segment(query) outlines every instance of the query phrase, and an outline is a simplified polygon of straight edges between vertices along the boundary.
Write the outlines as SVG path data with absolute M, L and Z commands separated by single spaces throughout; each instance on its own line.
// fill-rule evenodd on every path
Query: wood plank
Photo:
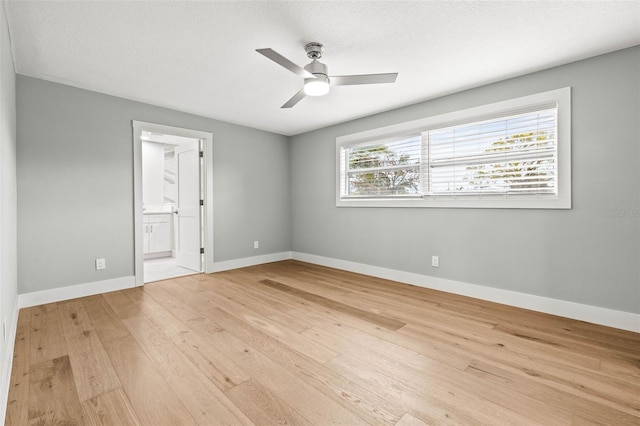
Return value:
M 252 311 L 277 322 L 285 326 L 295 332 L 299 333 L 311 327 L 311 324 L 303 318 L 290 316 L 286 311 L 279 311 L 269 304 L 264 303 L 264 301 L 255 296 L 249 291 L 239 286 L 233 286 L 227 283 L 225 279 L 220 279 L 215 281 L 219 284 L 213 292 L 230 300 L 234 301 Z
M 476 342 L 471 339 L 460 336 L 454 336 L 425 328 L 419 328 L 409 325 L 401 330 L 401 333 L 425 338 L 440 339 L 444 342 L 448 341 L 453 352 L 474 353 L 477 358 L 481 358 L 488 362 L 496 362 L 513 371 L 529 377 L 533 380 L 547 383 L 570 393 L 587 397 L 596 402 L 603 401 L 613 407 L 631 412 L 637 409 L 640 402 L 636 395 L 640 394 L 640 383 L 634 385 L 628 382 L 615 379 L 604 375 L 599 372 L 586 369 L 578 368 L 568 363 L 550 362 L 503 351 L 501 347 Z
M 143 315 L 142 305 L 133 301 L 122 291 L 111 292 L 102 294 L 102 296 L 120 320 Z
M 65 339 L 69 349 L 69 357 L 74 373 L 74 378 L 79 398 L 81 402 L 99 395 L 122 387 L 120 382 L 83 306 L 81 300 L 75 300 L 59 304 L 58 311 Z
M 254 267 L 246 268 L 245 270 L 252 273 L 254 277 L 264 274 L 264 278 L 278 281 L 288 286 L 292 286 L 301 290 L 317 294 L 322 294 L 335 300 L 339 300 L 345 297 L 352 293 L 353 287 L 348 285 L 344 285 L 343 281 L 330 274 L 317 273 L 303 265 L 300 269 L 294 270 L 290 269 L 295 266 L 295 262 L 284 262 L 290 265 L 282 264 L 282 267 L 278 264 L 265 267 L 258 265 Z M 227 271 L 229 275 L 236 276 L 236 271 Z
M 208 317 L 187 303 L 185 299 L 190 300 L 194 295 L 186 291 L 185 295 L 175 290 L 178 289 L 170 282 L 155 283 L 145 286 L 145 290 L 155 301 L 159 303 L 187 326 L 202 333 L 204 335 L 218 332 L 224 330 L 221 326 L 214 322 Z
M 314 309 L 297 309 L 290 312 L 299 315 L 303 315 L 308 318 L 313 318 L 317 327 L 349 327 L 360 331 L 411 351 L 425 356 L 430 359 L 439 361 L 456 368 L 463 369 L 467 367 L 472 360 L 471 354 L 458 353 L 454 353 L 448 350 L 446 346 L 432 340 L 416 338 L 375 326 L 370 323 L 351 317 L 334 312 L 329 312 L 325 310 L 321 312 Z
M 65 355 L 59 358 L 45 361 L 32 365 L 29 373 L 30 381 L 29 404 L 28 414 L 29 424 L 54 424 L 77 425 L 82 424 L 82 413 L 78 399 L 69 357 Z
M 419 368 L 434 361 L 434 360 L 404 347 L 353 328 L 339 324 L 330 323 L 305 331 L 303 334 L 308 336 L 319 343 L 329 347 L 343 354 L 350 354 L 355 356 L 359 356 L 364 352 L 375 351 L 376 355 L 392 362 L 396 360 L 401 360 L 406 365 Z M 459 362 L 446 364 L 462 371 L 471 363 L 471 358 L 458 358 Z
M 197 424 L 189 412 L 160 374 L 154 367 L 151 361 L 135 341 L 131 335 L 112 339 L 105 343 L 105 349 L 121 381 L 124 390 L 141 424 L 152 425 L 172 424 L 179 425 L 193 425 Z
M 532 358 L 555 361 L 565 361 L 573 365 L 578 365 L 593 369 L 599 369 L 601 362 L 599 358 L 583 351 L 576 351 L 550 342 L 546 339 L 523 339 L 518 336 L 509 335 L 504 333 L 496 333 L 499 327 L 488 328 L 454 320 L 450 320 L 445 317 L 424 313 L 418 313 L 408 319 L 409 326 L 405 330 L 413 329 L 432 330 L 453 338 L 467 339 L 492 348 L 494 353 L 501 358 L 508 356 L 512 358 Z
M 243 411 L 250 418 L 253 423 L 260 425 L 273 425 L 277 424 L 296 425 L 312 425 L 309 421 L 303 417 L 281 399 L 276 396 L 267 388 L 263 386 L 257 381 L 252 379 L 241 384 L 228 391 L 227 394 Z
M 141 287 L 136 287 L 122 290 L 122 293 L 126 295 L 130 299 L 133 304 L 138 304 L 143 303 L 148 296 L 144 290 L 144 286 L 139 286 Z
M 640 383 L 640 368 L 635 365 L 635 363 L 622 360 L 613 360 L 609 358 L 606 358 L 601 360 L 599 371 L 604 375 L 614 377 L 618 379 L 626 381 L 633 384 L 636 383 Z
M 206 318 L 200 323 L 204 325 L 206 331 L 201 333 L 191 328 L 163 307 L 164 303 L 172 307 L 170 295 L 161 293 L 154 290 L 155 296 L 161 299 L 160 303 L 148 299 L 144 302 L 149 305 L 146 315 L 190 360 L 208 378 L 220 389 L 224 391 L 250 379 L 249 375 L 219 350 L 220 343 L 217 337 L 223 330 L 219 328 L 213 335 L 209 334 L 210 328 L 205 324 Z
M 472 316 L 464 313 L 442 309 L 437 301 L 421 297 L 409 297 L 405 294 L 401 294 L 396 296 L 389 295 L 382 292 L 372 292 L 358 291 L 351 294 L 355 305 L 364 309 L 375 310 L 381 314 L 398 320 L 407 323 L 422 323 L 435 320 L 447 323 L 458 324 L 462 327 L 491 329 L 495 326 L 496 322 L 491 320 Z
M 514 391 L 506 391 L 499 387 L 489 386 L 464 372 L 435 361 L 427 361 L 410 363 L 411 359 L 394 356 L 394 352 L 382 352 L 378 354 L 362 351 L 349 355 L 350 358 L 356 359 L 378 372 L 385 375 L 391 379 L 400 381 L 405 384 L 412 384 L 419 389 L 424 383 L 428 383 L 428 389 L 442 389 L 436 398 L 444 401 L 448 400 L 447 394 L 455 394 L 458 399 L 464 401 L 471 401 L 477 398 L 473 395 L 482 395 L 485 405 L 491 405 L 501 407 L 502 411 L 520 413 L 525 413 L 527 418 L 540 424 L 570 424 L 571 416 L 569 412 Z M 428 380 L 420 379 L 429 376 Z M 373 351 L 378 351 L 374 346 Z
M 146 317 L 124 319 L 124 323 L 140 346 L 151 360 L 156 369 L 160 372 L 195 420 L 200 424 L 205 425 L 215 418 L 221 424 L 250 424 L 248 419 L 213 382 L 204 377 L 197 367 Z
M 278 340 L 254 328 L 219 308 L 206 312 L 213 317 L 231 333 L 270 358 L 272 360 L 279 363 L 339 404 L 357 412 L 359 417 L 366 418 L 371 424 L 394 425 L 405 412 L 394 406 L 379 396 L 377 392 L 368 389 L 355 382 L 351 381 L 327 368 L 323 365 L 290 348 Z
M 402 406 L 407 410 L 414 408 L 418 408 L 428 413 L 433 418 L 432 422 L 438 422 L 452 418 L 461 424 L 468 423 L 470 418 L 481 424 L 495 424 L 497 419 L 502 424 L 525 424 L 532 423 L 526 416 L 511 411 L 494 403 L 493 401 L 473 395 L 453 383 L 446 383 L 430 378 L 426 380 L 422 374 L 396 368 L 393 374 L 380 368 L 386 363 L 379 361 L 372 365 L 371 361 L 376 357 L 358 358 L 346 355 L 341 355 L 324 364 L 334 371 L 352 380 L 367 383 L 370 388 L 379 389 L 382 397 Z M 431 371 L 435 371 L 443 366 L 432 365 Z
M 263 304 L 267 305 L 281 312 L 287 312 L 292 308 L 296 307 L 299 303 L 300 299 L 288 297 L 282 292 L 260 284 L 259 280 L 253 275 L 246 273 L 238 280 L 235 275 L 226 275 L 226 276 L 215 274 L 210 277 L 216 277 L 203 282 L 203 285 L 206 285 L 210 291 L 217 292 L 220 287 L 227 288 L 231 288 L 244 294 L 246 294 L 258 300 Z M 292 304 L 288 299 L 296 300 Z M 250 278 L 244 279 L 244 275 Z
M 85 297 L 81 299 L 82 304 L 95 330 L 102 342 L 115 338 L 127 336 L 129 333 L 120 320 L 116 313 L 101 295 Z
M 434 320 L 447 322 L 464 329 L 475 327 L 490 329 L 494 327 L 496 322 L 453 311 L 445 311 L 439 308 L 439 299 L 432 297 L 440 293 L 431 290 L 420 288 L 420 290 L 428 290 L 426 297 L 415 294 L 418 289 L 412 286 L 371 277 L 364 278 L 356 274 L 346 273 L 352 279 L 340 278 L 327 281 L 333 285 L 341 285 L 343 290 L 353 289 L 346 297 L 351 305 L 359 308 L 406 322 L 415 322 L 428 323 Z M 345 271 L 339 271 L 328 268 L 332 273 L 339 276 Z M 282 283 L 296 282 L 295 277 L 287 280 L 281 279 Z M 304 288 L 307 282 L 303 284 L 297 284 L 297 288 Z M 247 286 L 252 286 L 252 283 L 243 283 Z
M 408 413 L 406 413 L 395 426 L 429 426 L 428 424 Z
M 85 424 L 98 425 L 136 426 L 141 424 L 136 415 L 128 399 L 122 389 L 117 389 L 89 399 L 81 403 L 81 407 L 84 415 Z
M 397 330 L 405 325 L 404 322 L 366 311 L 348 305 L 319 295 L 285 285 L 276 281 L 267 279 L 259 281 L 263 284 L 284 292 L 288 293 L 309 301 L 359 318 L 385 328 L 392 330 Z
M 281 341 L 295 350 L 321 363 L 333 358 L 337 353 L 325 347 L 315 344 L 307 337 L 288 329 L 285 325 L 265 317 L 244 307 L 236 302 L 207 291 L 200 294 L 198 298 L 190 300 L 190 304 L 203 313 L 211 310 L 214 306 L 225 310 L 249 324 L 253 327 L 262 331 Z
M 591 400 L 581 396 L 565 392 L 548 384 L 535 381 L 528 377 L 492 364 L 474 360 L 467 370 L 467 372 L 510 392 L 516 392 L 538 400 L 552 406 L 572 412 L 574 418 L 589 418 L 599 424 L 636 425 L 640 417 L 619 410 Z
M 430 424 L 444 424 L 448 422 L 454 424 L 467 424 L 488 425 L 495 424 L 491 416 L 484 413 L 470 412 L 468 406 L 459 405 L 457 401 L 453 404 L 442 400 L 440 393 L 443 389 L 435 388 L 430 392 L 418 391 L 410 386 L 397 382 L 392 378 L 378 372 L 361 367 L 360 363 L 352 359 L 347 360 L 341 356 L 331 361 L 326 365 L 336 373 L 369 389 L 374 389 L 385 400 L 393 406 L 401 408 L 404 412 L 419 409 L 423 415 L 422 419 Z M 456 394 L 449 394 L 450 398 Z M 484 400 L 478 399 L 478 403 Z
M 340 405 L 335 404 L 330 398 L 306 383 L 306 381 L 297 376 L 287 368 L 276 362 L 225 330 L 218 334 L 218 340 L 223 351 L 250 374 L 252 379 L 257 380 L 266 387 L 274 394 L 296 409 L 298 413 L 317 424 L 334 424 L 363 425 L 368 424 L 365 420 L 359 417 L 350 410 Z
M 578 336 L 568 336 L 566 332 L 560 333 L 554 333 L 548 328 L 521 324 L 507 323 L 501 323 L 496 325 L 495 330 L 502 333 L 511 335 L 522 339 L 539 342 L 544 342 L 550 345 L 570 349 L 578 353 L 583 353 L 592 354 L 599 358 L 605 358 L 613 360 L 622 360 L 631 366 L 636 370 L 640 369 L 640 358 L 638 354 L 640 346 L 640 337 L 633 347 L 627 347 L 627 344 L 621 345 L 612 345 L 609 338 L 603 342 L 597 343 L 590 339 L 585 339 Z
M 462 369 L 466 368 L 472 360 L 471 355 L 459 355 L 446 350 L 443 346 L 430 340 L 413 338 L 381 327 L 361 319 L 308 302 L 303 299 L 297 299 L 289 295 L 259 284 L 253 285 L 244 283 L 245 287 L 250 287 L 262 295 L 265 291 L 278 293 L 280 299 L 287 302 L 296 307 L 287 311 L 292 315 L 305 318 L 315 326 L 348 326 L 354 328 L 428 357 Z
M 19 318 L 14 347 L 13 362 L 7 404 L 5 421 L 9 425 L 23 425 L 28 423 L 28 405 L 30 389 L 30 364 L 29 360 L 30 356 L 29 350 L 30 342 L 30 313 L 28 309 L 22 309 L 19 314 Z
M 48 304 L 31 308 L 31 313 L 30 324 L 31 328 L 30 351 L 30 364 L 36 364 L 46 360 L 58 358 L 68 354 L 68 352 L 65 341 L 62 337 L 62 331 L 58 316 L 57 304 Z

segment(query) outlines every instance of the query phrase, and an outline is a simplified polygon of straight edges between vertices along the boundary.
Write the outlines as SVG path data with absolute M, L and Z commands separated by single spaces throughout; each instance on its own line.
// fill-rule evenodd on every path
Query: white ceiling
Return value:
M 489 83 L 631 46 L 640 44 L 640 1 L 233 1 L 70 1 L 5 1 L 17 73 L 283 134 L 292 135 Z M 302 66 L 308 63 L 303 46 L 312 40 L 325 44 L 324 61 L 333 75 L 399 72 L 396 84 L 334 87 L 326 97 L 304 99 L 290 110 L 279 107 L 301 88 L 303 80 L 254 51 L 268 46 Z

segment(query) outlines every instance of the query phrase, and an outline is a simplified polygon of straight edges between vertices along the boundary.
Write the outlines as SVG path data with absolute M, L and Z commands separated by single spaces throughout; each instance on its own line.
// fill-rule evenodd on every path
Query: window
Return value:
M 420 196 L 421 192 L 420 178 L 421 170 L 421 135 L 417 134 L 393 139 L 387 142 L 376 142 L 344 149 L 346 171 L 345 176 L 345 196 L 366 198 L 379 197 Z
M 361 133 L 337 138 L 337 206 L 380 206 L 524 208 L 570 208 L 570 87 L 548 92 Z

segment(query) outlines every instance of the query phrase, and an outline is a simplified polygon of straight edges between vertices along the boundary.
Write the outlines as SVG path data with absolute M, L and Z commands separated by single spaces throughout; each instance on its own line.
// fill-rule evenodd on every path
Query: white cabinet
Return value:
M 171 227 L 172 216 L 171 212 L 166 214 L 145 214 L 143 224 L 144 222 L 143 245 L 144 254 L 152 254 L 172 251 L 172 225 Z

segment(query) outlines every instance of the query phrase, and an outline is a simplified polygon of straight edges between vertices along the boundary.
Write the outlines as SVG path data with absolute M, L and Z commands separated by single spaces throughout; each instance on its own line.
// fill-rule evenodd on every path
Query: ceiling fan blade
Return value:
M 257 52 L 261 54 L 297 75 L 303 78 L 315 78 L 315 76 L 296 64 L 289 60 L 272 49 L 268 48 L 262 49 L 256 49 Z
M 280 108 L 290 108 L 294 106 L 295 105 L 306 96 L 304 92 L 304 88 L 298 92 Z
M 386 73 L 382 74 L 373 74 L 357 75 L 335 76 L 329 76 L 331 85 L 353 85 L 370 84 L 393 83 L 395 82 L 398 75 L 398 73 Z

